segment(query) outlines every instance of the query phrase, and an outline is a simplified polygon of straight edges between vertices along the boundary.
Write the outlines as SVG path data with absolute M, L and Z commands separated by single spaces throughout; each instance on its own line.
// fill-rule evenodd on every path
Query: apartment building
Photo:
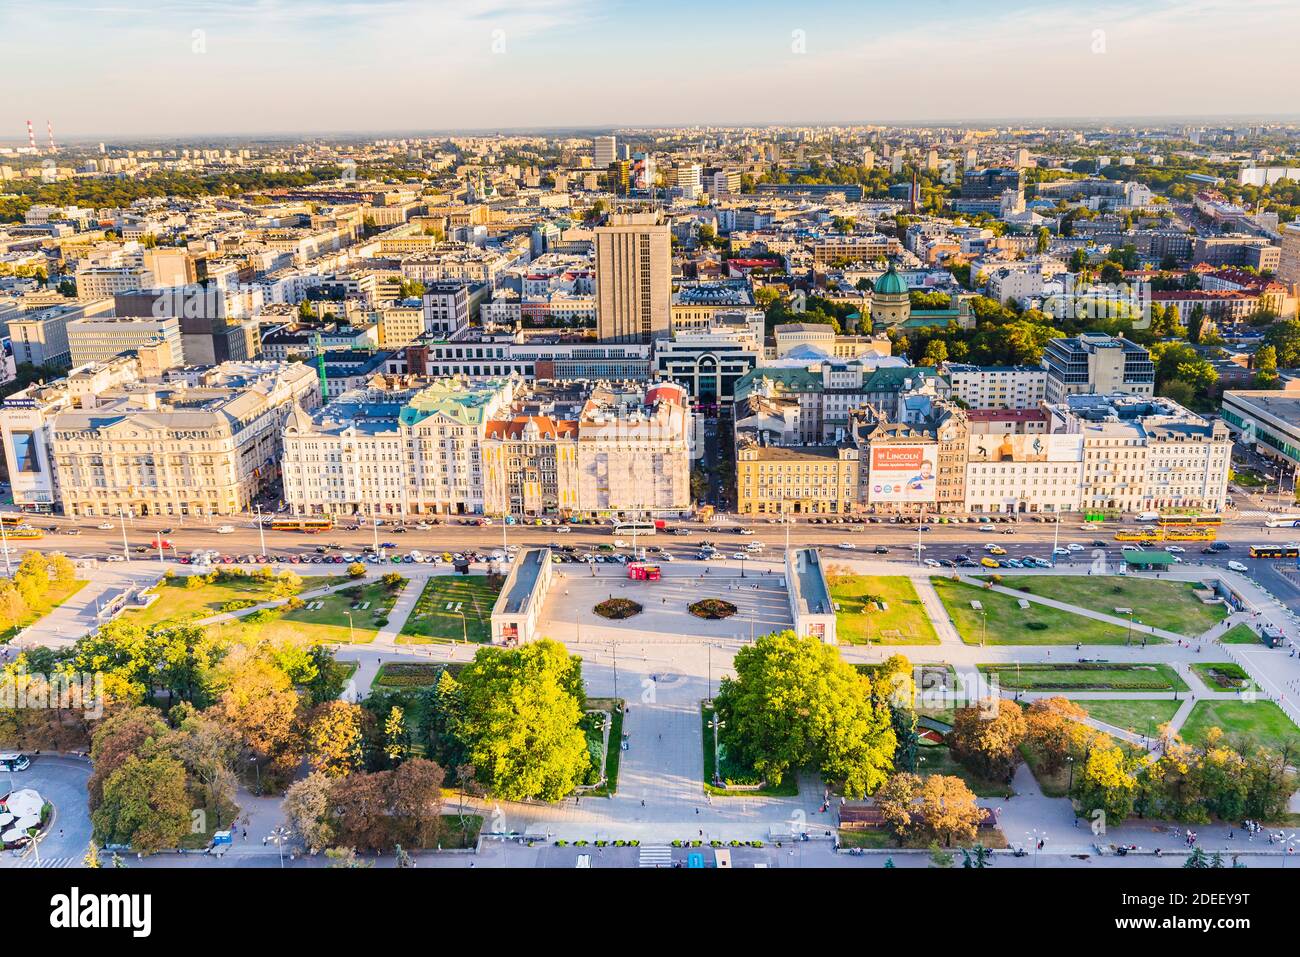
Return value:
M 165 368 L 183 365 L 183 352 L 179 319 L 172 318 L 152 319 L 118 318 L 109 316 L 81 317 L 67 323 L 66 330 L 71 360 L 73 367 L 95 362 L 105 362 L 122 353 L 133 352 L 162 343 L 166 346 L 167 359 Z
M 738 435 L 736 454 L 737 513 L 743 515 L 819 514 L 846 515 L 855 511 L 858 498 L 859 474 L 859 452 L 852 444 L 830 445 L 807 445 L 787 447 L 764 445 Z
M 39 366 L 67 367 L 73 363 L 68 335 L 68 324 L 78 319 L 111 315 L 113 311 L 113 299 L 84 300 L 74 305 L 58 305 L 48 308 L 31 311 L 9 320 L 8 327 L 15 363 Z
M 949 380 L 952 398 L 959 400 L 971 409 L 1023 409 L 1034 408 L 1046 398 L 1047 369 L 1040 367 L 1018 366 L 979 366 L 967 364 L 947 363 L 942 367 Z
M 817 240 L 812 247 L 814 265 L 823 267 L 839 263 L 863 263 L 877 261 L 901 254 L 903 248 L 897 239 L 880 235 L 836 235 Z
M 356 389 L 344 393 L 313 415 L 302 408 L 294 410 L 283 430 L 284 498 L 296 515 L 362 515 L 366 516 L 484 514 L 483 444 L 489 420 L 510 402 L 518 383 L 512 379 L 491 379 L 473 384 L 449 377 L 412 390 Z
M 50 424 L 51 450 L 63 513 L 76 516 L 106 516 L 124 513 L 144 516 L 231 515 L 249 510 L 253 499 L 264 489 L 277 487 L 280 471 L 281 433 L 292 408 L 315 406 L 318 395 L 313 371 L 299 364 L 246 362 L 225 364 L 158 384 L 128 383 L 102 393 L 81 395 L 79 405 L 58 411 Z
M 1110 513 L 1184 508 L 1217 511 L 1224 507 L 1231 460 L 1232 439 L 1227 424 L 1221 420 L 1208 421 L 1166 398 L 1145 398 L 1122 393 L 1109 395 L 1075 395 L 1047 408 L 1052 418 L 1051 433 L 1082 436 L 1080 507 L 1083 511 Z
M 1281 241 L 1276 272 L 1278 280 L 1293 288 L 1300 284 L 1300 222 L 1293 221 L 1285 224 L 1280 229 Z
M 1128 339 L 1100 334 L 1086 334 L 1076 337 L 1049 340 L 1044 351 L 1043 363 L 1047 373 L 1045 396 L 1048 403 L 1059 403 L 1068 396 L 1080 394 L 1106 394 L 1122 392 L 1140 396 L 1151 396 L 1154 391 L 1155 368 L 1146 349 Z
M 629 213 L 610 215 L 608 224 L 596 228 L 597 329 L 599 338 L 607 342 L 646 342 L 668 335 L 671 328 L 671 255 L 669 226 L 655 213 Z

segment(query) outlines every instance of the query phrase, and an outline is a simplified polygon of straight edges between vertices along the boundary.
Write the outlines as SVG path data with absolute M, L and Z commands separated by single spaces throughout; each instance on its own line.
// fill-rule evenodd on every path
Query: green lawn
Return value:
M 1285 741 L 1295 746 L 1300 745 L 1300 730 L 1275 703 L 1261 699 L 1253 702 L 1237 700 L 1203 700 L 1197 703 L 1179 733 L 1186 742 L 1196 744 L 1204 741 L 1207 730 L 1211 727 L 1220 727 L 1229 737 L 1241 736 L 1270 747 L 1276 747 Z
M 582 792 L 583 796 L 608 797 L 617 791 L 618 772 L 620 767 L 624 699 L 596 698 L 586 700 L 585 707 L 586 712 L 609 712 L 611 720 L 611 725 L 605 752 L 605 781 L 599 786 Z M 593 727 L 589 731 L 589 740 L 599 747 L 602 734 Z
M 739 797 L 754 796 L 794 796 L 798 794 L 797 770 L 792 768 L 784 777 L 780 785 L 740 789 L 715 786 L 713 782 L 715 769 L 714 733 L 710 723 L 713 717 L 713 708 L 702 704 L 702 739 L 704 763 L 704 788 L 706 793 L 717 796 Z M 724 780 L 746 781 L 757 778 L 757 774 L 750 768 L 742 767 L 728 761 L 724 748 L 719 748 L 722 752 L 721 775 Z
M 988 645 L 1126 644 L 1128 629 L 1032 602 L 1028 609 L 1021 609 L 1015 597 L 936 575 L 931 579 L 962 640 L 968 644 L 979 644 L 981 636 Z M 973 609 L 969 603 L 973 600 L 981 602 L 985 615 Z M 1148 641 L 1159 643 L 1160 639 L 1148 637 Z M 1134 636 L 1134 642 L 1139 644 L 1142 638 Z
M 429 577 L 419 598 L 403 627 L 398 640 L 404 643 L 459 642 L 466 639 L 471 642 L 486 643 L 491 641 L 491 612 L 500 590 L 499 582 L 486 576 L 445 575 Z
M 283 624 L 290 625 L 316 640 L 343 643 L 353 642 L 362 643 L 373 641 L 386 620 L 403 588 L 410 582 L 404 578 L 401 587 L 391 589 L 379 580 L 360 582 L 347 588 L 311 599 L 301 608 L 284 611 L 279 618 Z M 368 602 L 369 608 L 360 608 Z
M 23 629 L 37 622 L 55 608 L 59 606 L 82 589 L 88 582 L 84 580 L 74 580 L 65 585 L 51 584 L 46 596 L 48 608 L 42 611 L 25 615 L 16 622 L 11 618 L 0 622 L 0 643 L 8 642 Z
M 910 579 L 904 576 L 886 576 L 876 577 L 832 575 L 829 582 L 831 596 L 837 607 L 837 636 L 842 643 L 890 645 L 913 644 L 939 644 L 939 639 Z M 878 610 L 874 604 L 867 604 L 873 600 L 883 602 L 886 609 Z
M 1229 662 L 1199 662 L 1191 665 L 1192 669 L 1211 691 L 1236 691 L 1254 684 L 1245 670 L 1235 663 Z
M 1226 644 L 1257 644 L 1261 641 L 1258 633 L 1249 625 L 1243 622 L 1232 626 L 1219 640 Z
M 1227 608 L 1220 604 L 1204 604 L 1194 596 L 1194 583 L 1119 576 L 1043 576 L 1028 582 L 1017 576 L 1006 576 L 1002 584 L 1077 606 L 1113 615 L 1117 607 L 1131 607 L 1137 620 L 1159 629 L 1194 636 L 1204 632 L 1227 616 Z
M 1001 663 L 978 665 L 979 669 L 986 674 L 997 674 L 1000 685 L 1005 688 L 1040 691 L 1070 691 L 1107 690 L 1164 692 L 1187 691 L 1188 687 L 1171 666 L 1162 663 L 1142 664 L 1091 664 L 1069 663 L 1056 664 L 1038 663 L 1028 664 Z
M 379 581 L 355 584 L 347 589 L 304 600 L 308 606 L 317 601 L 322 603 L 322 608 L 289 610 L 282 606 L 258 611 L 249 616 L 215 623 L 208 629 L 222 641 L 249 644 L 259 641 L 309 643 L 323 642 L 330 643 L 367 643 L 373 641 L 382 620 L 390 612 L 400 590 L 391 591 Z M 358 604 L 371 601 L 370 609 L 353 609 L 353 603 Z M 352 628 L 347 618 L 349 610 L 352 615 Z
M 125 615 L 142 625 L 148 626 L 165 621 L 180 621 L 195 617 L 204 618 L 221 613 L 227 602 L 245 600 L 260 603 L 273 599 L 272 582 L 252 576 L 232 577 L 226 580 L 192 589 L 184 587 L 191 576 L 178 575 L 172 578 L 160 581 L 152 591 L 161 596 L 146 609 L 128 610 Z M 342 582 L 347 579 L 336 576 L 303 576 L 302 593 Z
M 1172 720 L 1182 702 L 1171 699 L 1106 699 L 1102 700 L 1076 699 L 1074 703 L 1086 710 L 1091 717 L 1117 728 L 1142 734 L 1153 733 L 1162 725 Z

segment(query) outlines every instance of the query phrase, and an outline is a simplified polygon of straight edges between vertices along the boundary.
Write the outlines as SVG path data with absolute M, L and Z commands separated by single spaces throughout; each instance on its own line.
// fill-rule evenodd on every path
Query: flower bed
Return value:
M 693 603 L 687 607 L 689 612 L 696 617 L 709 620 L 719 620 L 731 617 L 737 612 L 737 608 L 734 604 L 718 598 L 706 598 Z
M 603 601 L 596 605 L 593 610 L 598 615 L 606 619 L 615 620 L 627 619 L 641 612 L 643 607 L 637 602 L 623 598 L 615 598 Z

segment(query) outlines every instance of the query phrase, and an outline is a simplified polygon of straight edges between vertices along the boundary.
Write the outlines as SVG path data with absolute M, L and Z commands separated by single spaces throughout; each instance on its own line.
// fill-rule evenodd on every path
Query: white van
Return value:
M 1138 514 L 1137 519 L 1138 523 L 1153 523 L 1159 521 L 1159 513 L 1155 512 L 1146 512 Z

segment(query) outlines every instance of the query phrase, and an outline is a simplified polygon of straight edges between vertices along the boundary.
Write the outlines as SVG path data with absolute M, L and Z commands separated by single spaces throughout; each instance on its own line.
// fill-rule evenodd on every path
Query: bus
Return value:
M 1300 546 L 1292 545 L 1255 545 L 1250 547 L 1249 554 L 1251 558 L 1274 559 L 1300 559 Z
M 612 529 L 614 535 L 618 536 L 625 535 L 654 535 L 658 529 L 664 526 L 664 522 L 646 522 L 635 521 L 631 522 L 622 522 L 614 525 Z
M 9 540 L 33 540 L 42 538 L 44 533 L 41 529 L 30 527 L 24 528 L 20 527 L 5 530 L 4 537 Z
M 1162 527 L 1175 526 L 1195 526 L 1218 527 L 1224 523 L 1221 515 L 1201 515 L 1193 513 L 1187 514 L 1161 515 L 1156 523 Z
M 0 524 L 7 528 L 15 528 L 28 522 L 29 517 L 25 513 L 17 512 L 0 512 Z
M 331 530 L 334 526 L 333 518 L 275 518 L 270 521 L 270 528 L 274 531 L 298 531 L 308 533 L 322 532 Z
M 1294 514 L 1276 516 L 1265 521 L 1265 526 L 1271 528 L 1300 528 L 1300 515 Z

